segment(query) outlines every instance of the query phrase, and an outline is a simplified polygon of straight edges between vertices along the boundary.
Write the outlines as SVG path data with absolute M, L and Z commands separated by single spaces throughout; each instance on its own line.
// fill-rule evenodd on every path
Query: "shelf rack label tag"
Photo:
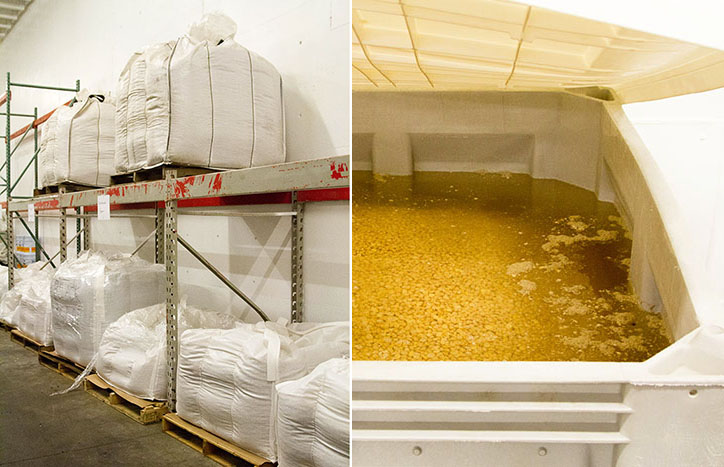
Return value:
M 110 220 L 110 195 L 98 195 L 97 204 L 97 212 L 98 220 Z
M 30 224 L 34 224 L 35 222 L 35 208 L 34 203 L 30 203 L 32 204 L 28 204 L 28 223 Z

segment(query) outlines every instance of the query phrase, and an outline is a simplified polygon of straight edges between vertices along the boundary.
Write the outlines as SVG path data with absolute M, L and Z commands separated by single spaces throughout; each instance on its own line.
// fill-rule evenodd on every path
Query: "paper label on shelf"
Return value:
M 110 220 L 110 195 L 99 195 L 97 201 L 97 215 L 99 220 Z
M 35 222 L 35 210 L 34 203 L 32 204 L 28 204 L 28 223 L 30 224 L 34 224 Z

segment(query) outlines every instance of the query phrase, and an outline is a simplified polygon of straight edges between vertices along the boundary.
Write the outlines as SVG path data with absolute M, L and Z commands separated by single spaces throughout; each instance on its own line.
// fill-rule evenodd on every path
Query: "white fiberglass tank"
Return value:
M 517 310 L 501 307 L 480 340 L 458 342 L 446 316 L 463 316 L 461 328 L 481 332 L 466 314 L 468 305 L 433 288 L 456 270 L 435 275 L 429 289 L 411 289 L 427 303 L 440 303 L 448 308 L 436 318 L 447 326 L 427 334 L 427 357 L 440 348 L 465 357 L 470 347 L 494 348 L 502 339 L 512 351 L 498 358 L 474 359 L 417 358 L 401 352 L 415 343 L 398 332 L 413 329 L 426 317 L 423 308 L 412 310 L 415 320 L 389 309 L 361 328 L 353 319 L 353 351 L 366 357 L 352 364 L 352 454 L 355 465 L 478 465 L 481 458 L 498 465 L 619 466 L 660 465 L 720 465 L 724 460 L 720 445 L 724 422 L 708 418 L 724 401 L 724 328 L 720 313 L 721 291 L 703 271 L 721 271 L 721 265 L 698 266 L 692 251 L 710 251 L 709 264 L 723 247 L 714 230 L 686 235 L 687 214 L 679 203 L 650 143 L 647 147 L 622 109 L 622 105 L 713 89 L 724 86 L 723 51 L 506 1 L 426 3 L 360 1 L 353 5 L 353 166 L 370 173 L 377 209 L 394 220 L 389 229 L 397 229 L 405 216 L 416 216 L 419 207 L 397 204 L 395 196 L 413 196 L 393 189 L 399 178 L 412 180 L 405 191 L 429 187 L 423 182 L 437 171 L 458 174 L 500 174 L 514 181 L 520 177 L 561 182 L 614 206 L 631 236 L 627 278 L 639 303 L 664 321 L 674 344 L 638 359 L 587 358 L 594 361 L 516 361 L 527 344 L 545 346 L 545 339 L 526 343 L 537 321 L 513 321 Z M 557 272 L 546 250 L 543 258 L 522 256 L 500 274 L 521 287 L 497 296 L 489 284 L 469 283 L 494 302 L 511 297 L 521 303 L 557 286 L 556 280 L 531 280 L 525 275 Z M 438 224 L 419 231 L 418 238 L 432 237 L 443 229 L 454 230 L 462 245 L 485 232 L 462 228 L 470 220 L 462 214 L 451 220 L 442 205 L 428 203 L 425 208 L 438 210 Z M 561 318 L 569 319 L 570 344 L 588 345 L 590 336 L 580 332 L 588 315 L 578 288 L 567 289 L 574 306 L 560 307 Z M 587 232 L 580 219 L 565 219 L 552 239 L 562 244 L 605 240 L 601 232 Z M 353 307 L 373 307 L 376 301 L 364 299 L 370 288 L 356 283 L 354 293 L 364 298 Z M 441 249 L 439 243 L 411 249 L 408 256 L 423 257 Z M 369 250 L 358 258 L 353 245 L 353 263 L 384 272 L 369 260 Z M 404 296 L 404 283 L 379 280 L 378 285 Z M 530 210 L 487 210 L 493 222 L 512 211 L 535 212 L 535 202 Z M 613 319 L 616 328 L 641 326 L 640 320 Z M 383 245 L 386 252 L 406 251 L 405 241 Z M 454 251 L 446 250 L 439 270 L 456 260 Z M 517 254 L 504 240 L 519 233 L 500 235 L 504 253 Z M 386 352 L 373 359 L 363 352 L 384 345 Z M 463 189 L 450 183 L 447 197 L 453 201 Z M 544 200 L 560 208 L 570 200 L 553 196 Z M 428 267 L 422 264 L 408 276 L 425 276 Z M 701 174 L 703 189 L 718 174 Z M 625 342 L 645 348 L 647 341 L 640 337 Z M 692 225 L 718 225 L 720 218 Z M 696 249 L 685 244 L 686 239 L 698 241 Z M 593 342 L 601 350 L 611 343 Z M 533 189 L 527 201 L 541 193 Z M 384 331 L 397 325 L 392 336 Z M 480 251 L 499 245 L 482 245 Z

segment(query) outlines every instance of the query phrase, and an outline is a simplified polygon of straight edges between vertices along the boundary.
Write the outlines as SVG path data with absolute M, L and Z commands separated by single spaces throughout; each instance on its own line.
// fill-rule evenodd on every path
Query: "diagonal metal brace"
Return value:
M 269 317 L 247 296 L 240 290 L 227 278 L 186 241 L 181 236 L 177 234 L 177 238 L 178 242 L 228 287 L 238 296 L 252 308 L 253 308 L 260 317 L 265 321 L 270 321 Z
M 15 253 L 9 246 L 7 241 L 1 236 L 0 235 L 0 240 L 5 246 L 8 252 L 12 253 L 18 263 L 21 261 L 19 259 Z
M 38 155 L 40 151 L 40 148 L 38 148 L 30 159 L 28 163 L 22 171 L 16 180 L 14 184 L 11 185 L 10 191 L 14 190 L 32 164 L 37 160 Z M 7 187 L 0 191 L 0 195 L 7 191 Z
M 40 242 L 28 225 L 18 212 L 13 212 L 18 220 L 19 219 L 22 224 L 31 237 L 38 246 L 43 254 L 50 263 L 54 269 L 56 267 L 52 260 L 48 254 L 42 246 Z
M 58 251 L 58 252 L 41 266 L 40 270 L 44 269 L 48 264 L 51 264 L 51 261 L 61 254 L 61 250 Z M 82 229 L 76 233 L 65 245 L 64 247 L 67 248 L 84 230 Z
M 154 229 L 136 248 L 131 254 L 131 256 L 135 256 L 142 248 L 145 245 L 149 242 L 149 240 L 155 236 L 157 232 L 157 229 Z

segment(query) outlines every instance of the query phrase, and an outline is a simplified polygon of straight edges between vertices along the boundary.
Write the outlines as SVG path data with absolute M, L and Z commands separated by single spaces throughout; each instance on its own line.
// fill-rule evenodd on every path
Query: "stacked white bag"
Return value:
M 217 168 L 244 168 L 285 162 L 285 135 L 281 75 L 268 61 L 233 41 L 237 25 L 225 15 L 210 14 L 189 29 L 189 33 L 175 41 L 155 45 L 133 55 L 122 72 L 118 84 L 118 101 L 116 116 L 116 170 L 122 173 L 156 166 L 164 163 Z
M 95 368 L 98 375 L 107 382 L 131 394 L 144 399 L 165 400 L 167 392 L 165 304 L 160 304 L 129 312 L 108 326 L 104 333 L 99 346 Z M 179 334 L 188 329 L 203 328 L 229 329 L 239 322 L 230 315 L 220 313 L 200 310 L 181 303 L 179 307 L 179 315 L 178 330 Z
M 5 213 L 5 210 L 0 210 L 0 260 L 4 262 L 4 263 L 8 263 L 8 259 L 7 252 L 8 254 L 7 241 L 7 225 Z M 6 289 L 7 287 L 7 279 L 6 282 Z
M 86 90 L 76 96 L 77 101 L 71 107 L 62 106 L 55 111 L 42 128 L 39 158 L 39 170 L 40 182 L 43 187 L 68 182 L 92 186 L 109 186 L 110 176 L 115 173 L 114 166 L 115 140 L 115 106 L 107 99 L 107 95 L 99 94 L 90 95 Z
M 349 465 L 349 397 L 350 393 L 349 380 L 349 359 L 335 358 L 322 363 L 310 374 L 298 380 L 284 382 L 277 385 L 277 441 L 279 465 L 283 467 L 289 466 L 310 467 L 345 467 Z
M 244 324 L 229 330 L 188 330 L 181 335 L 177 382 L 177 413 L 183 418 L 247 450 L 271 461 L 276 461 L 276 411 L 274 405 L 274 392 L 276 383 L 304 377 L 325 360 L 349 355 L 349 323 L 329 323 L 321 324 L 303 323 L 286 326 L 268 323 Z
M 0 301 L 5 294 L 8 290 L 8 267 L 0 265 Z M 2 253 L 0 250 L 0 257 L 2 257 Z
M 88 364 L 96 353 L 102 336 L 108 325 L 130 311 L 164 302 L 165 269 L 163 265 L 149 263 L 138 258 L 125 255 L 119 255 L 108 257 L 102 253 L 86 251 L 77 258 L 65 262 L 57 269 L 51 284 L 53 338 L 56 352 L 84 366 Z
M 53 273 L 50 267 L 41 270 L 42 262 L 36 262 L 25 268 L 16 271 L 16 282 L 14 287 L 4 295 L 0 304 L 0 319 L 11 325 L 15 326 L 26 335 L 44 345 L 52 345 L 50 294 L 50 283 Z M 4 278 L 7 284 L 7 277 Z

